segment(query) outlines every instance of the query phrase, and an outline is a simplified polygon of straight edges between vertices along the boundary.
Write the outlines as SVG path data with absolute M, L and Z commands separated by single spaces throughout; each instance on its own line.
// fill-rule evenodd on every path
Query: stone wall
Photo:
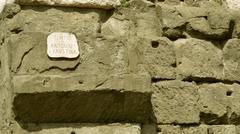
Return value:
M 75 0 L 71 1 L 65 0 L 19 0 L 0 2 L 10 4 L 0 4 L 4 8 L 0 16 L 0 115 L 0 134 L 132 134 L 240 134 L 240 21 L 240 0 L 234 0 L 115 0 Z M 49 35 L 54 32 L 65 32 L 76 35 L 80 55 L 75 58 L 50 58 L 47 53 L 47 40 Z

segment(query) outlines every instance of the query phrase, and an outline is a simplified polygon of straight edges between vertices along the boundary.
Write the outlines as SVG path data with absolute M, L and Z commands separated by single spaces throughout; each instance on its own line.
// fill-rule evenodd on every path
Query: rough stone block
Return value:
M 63 6 L 80 7 L 98 8 L 109 9 L 111 9 L 115 7 L 120 5 L 120 0 L 70 0 L 72 1 L 66 0 L 57 0 L 59 1 L 53 0 L 16 0 L 16 2 L 22 5 L 42 5 L 59 6 Z
M 56 123 L 54 122 L 63 123 L 86 123 L 93 122 L 91 123 L 122 122 L 145 122 L 150 121 L 152 111 L 150 99 L 151 99 L 150 79 L 130 75 L 123 78 L 108 78 L 110 79 L 101 78 L 102 81 L 96 80 L 96 76 L 86 76 L 82 75 L 78 76 L 58 76 L 15 76 L 13 81 L 14 85 L 15 95 L 13 104 L 13 108 L 15 115 L 17 121 L 23 123 Z
M 222 39 L 227 39 L 231 37 L 231 16 L 229 12 L 224 9 L 220 8 L 219 7 L 213 10 L 209 9 L 205 7 L 199 7 L 177 6 L 171 6 L 164 4 L 158 4 L 156 8 L 157 8 L 157 12 L 159 16 L 158 16 L 161 21 L 163 25 L 163 35 L 171 39 L 176 39 L 181 38 L 186 36 L 190 36 L 196 38 L 219 39 L 224 40 Z
M 158 128 L 161 132 L 158 134 L 237 134 L 237 131 L 235 126 L 233 125 L 208 125 L 190 126 L 181 126 L 163 125 L 158 125 Z
M 6 22 L 6 26 L 12 34 L 17 34 L 21 32 L 41 32 L 45 33 L 60 32 L 69 32 L 82 35 L 95 34 L 99 31 L 100 26 L 99 25 L 100 16 L 105 14 L 104 13 L 106 12 L 99 9 L 90 9 L 80 10 L 76 8 L 68 8 L 58 7 L 52 8 L 47 6 L 35 7 L 31 7 L 27 6 L 25 7 L 20 7 L 23 9 L 19 13 L 15 15 L 13 19 L 11 19 Z
M 164 37 L 162 38 L 158 38 L 150 40 L 145 40 L 138 43 L 141 43 L 143 51 L 143 55 L 144 63 L 146 66 L 147 70 L 150 74 L 152 78 L 157 79 L 175 79 L 176 76 L 175 75 L 176 59 L 174 50 L 174 46 L 172 42 L 168 39 Z
M 175 6 L 171 6 L 163 4 L 157 4 L 156 10 L 158 15 L 159 21 L 162 22 L 163 34 L 165 36 L 171 39 L 175 39 L 178 38 L 183 37 L 183 29 L 187 21 L 180 15 L 179 14 Z
M 158 37 L 161 36 L 161 30 L 162 32 L 161 25 L 158 18 L 157 17 L 157 16 L 156 12 L 154 8 L 151 8 L 146 12 L 136 14 L 136 18 L 137 24 L 136 22 L 137 28 L 137 35 L 142 38 L 148 38 L 150 39 L 154 37 Z
M 41 33 L 25 33 L 23 34 L 13 35 L 9 41 L 9 43 L 11 50 L 10 52 L 12 57 L 11 64 L 11 71 L 15 73 L 22 74 L 31 74 L 36 72 L 40 72 L 40 73 L 52 68 L 58 68 L 61 70 L 66 70 L 72 68 L 72 69 L 76 68 L 79 64 L 80 63 L 79 58 L 78 58 L 74 60 L 50 60 L 50 59 L 47 54 L 47 34 Z
M 127 41 L 121 38 L 120 39 L 116 38 L 97 38 L 94 36 L 85 37 L 87 36 L 76 35 L 78 43 L 80 54 L 77 58 L 71 59 L 61 58 L 57 59 L 53 59 L 47 56 L 47 38 L 48 34 L 39 32 L 25 32 L 19 34 L 13 35 L 9 38 L 7 42 L 10 47 L 9 51 L 11 55 L 11 71 L 16 74 L 67 74 L 71 73 L 92 74 L 102 75 L 103 76 L 127 74 L 132 70 L 134 70 L 130 72 L 137 72 L 138 64 L 139 59 L 136 54 L 137 52 L 131 44 Z
M 103 22 L 101 29 L 101 33 L 105 34 L 103 35 L 119 36 L 124 36 L 128 34 L 130 27 L 130 26 L 134 26 L 131 23 L 131 21 L 125 20 L 120 20 L 117 18 L 109 18 L 104 24 Z
M 211 125 L 213 126 L 208 126 L 208 133 L 209 133 L 212 134 L 210 133 L 217 134 L 237 134 L 236 126 L 234 125 Z
M 240 48 L 239 50 L 240 44 L 240 40 L 238 39 L 230 39 L 225 45 L 223 49 L 223 53 L 224 69 L 224 77 L 226 80 L 235 81 L 240 81 L 240 65 L 239 67 L 240 61 Z
M 216 9 L 212 10 L 206 10 L 207 13 L 208 14 L 201 17 L 195 17 L 188 20 L 189 23 L 186 25 L 186 29 L 187 33 L 193 37 L 200 38 L 215 39 L 224 40 L 222 39 L 227 39 L 231 37 L 231 29 L 230 31 L 231 23 L 231 16 L 229 12 L 223 9 L 219 8 Z M 200 8 L 201 10 L 205 10 L 204 8 Z
M 187 126 L 187 127 L 169 125 L 158 125 L 158 128 L 160 132 L 159 134 L 209 134 L 207 128 L 207 126 L 206 125 L 192 126 Z
M 227 84 L 218 83 L 214 84 L 204 84 L 199 86 L 199 96 L 200 94 L 199 104 L 201 107 L 201 112 L 200 117 L 202 121 L 203 122 L 207 124 L 235 124 L 239 123 L 239 108 L 240 110 L 239 103 L 239 99 L 240 93 L 238 90 L 240 86 L 237 84 L 229 85 Z
M 221 49 L 220 49 L 210 42 L 202 40 L 196 39 L 180 39 L 175 42 L 174 42 L 177 60 L 177 77 L 181 79 L 199 79 L 197 78 L 222 79 L 223 77 L 223 68 L 222 57 L 222 53 Z
M 227 4 L 229 8 L 235 10 L 239 10 L 240 9 L 240 5 L 239 0 L 226 0 Z
M 113 124 L 38 124 L 40 125 L 33 124 L 29 124 L 25 130 L 20 128 L 20 126 L 15 127 L 12 132 L 14 132 L 11 134 L 141 134 L 141 128 L 139 124 L 120 124 L 117 123 Z
M 0 11 L 1 15 L 2 13 L 1 17 L 6 18 L 4 17 L 8 18 L 12 18 L 18 13 L 22 10 L 21 9 L 20 5 L 16 4 L 6 4 L 4 7 L 4 9 L 1 14 L 1 8 Z
M 157 134 L 157 124 L 151 123 L 153 124 L 143 124 L 141 128 L 141 134 Z
M 197 87 L 195 84 L 187 82 L 175 81 L 164 81 L 162 82 L 155 83 L 153 84 L 154 88 L 154 93 L 152 96 L 153 109 L 156 117 L 157 119 L 157 123 L 166 124 L 174 123 L 175 124 L 188 124 L 199 123 L 199 108 L 197 103 L 198 99 L 198 96 Z

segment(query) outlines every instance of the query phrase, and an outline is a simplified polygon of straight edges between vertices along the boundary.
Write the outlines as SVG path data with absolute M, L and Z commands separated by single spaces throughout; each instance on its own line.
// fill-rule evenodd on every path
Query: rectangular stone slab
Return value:
M 14 85 L 14 91 L 15 95 L 14 97 L 13 108 L 15 115 L 17 121 L 23 123 L 56 123 L 54 122 L 63 123 L 102 123 L 125 122 L 137 122 L 139 123 L 148 122 L 152 115 L 151 104 L 151 93 L 150 88 L 140 85 L 147 85 L 145 82 L 136 77 L 130 78 L 130 76 L 123 78 L 111 78 L 109 82 L 98 83 L 94 84 L 94 78 L 89 76 L 87 80 L 80 76 L 69 77 L 51 76 L 38 76 L 34 77 L 28 76 L 15 76 L 13 81 Z M 137 86 L 132 86 L 131 83 L 135 83 Z
M 19 126 L 14 127 L 13 131 L 17 134 L 120 134 L 141 134 L 141 128 L 140 124 L 130 124 L 126 123 L 122 124 L 118 123 L 108 124 L 82 124 L 76 123 L 74 124 L 30 124 L 26 125 L 24 129 L 23 129 Z
M 115 7 L 120 5 L 120 0 L 16 0 L 16 4 L 17 3 L 21 5 L 41 5 L 58 6 L 63 6 L 80 7 L 96 8 L 111 9 L 115 8 Z

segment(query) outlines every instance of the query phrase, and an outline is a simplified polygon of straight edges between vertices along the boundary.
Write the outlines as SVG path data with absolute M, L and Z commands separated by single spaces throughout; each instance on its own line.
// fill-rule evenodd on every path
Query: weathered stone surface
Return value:
M 183 37 L 183 29 L 187 21 L 180 15 L 179 14 L 176 8 L 176 7 L 163 4 L 157 4 L 156 10 L 157 10 L 158 17 L 162 23 L 163 33 L 163 35 L 171 39 L 175 39 L 178 38 Z
M 234 26 L 232 38 L 240 38 L 240 18 L 234 21 L 235 22 L 235 26 Z M 238 16 L 238 15 L 237 14 L 237 16 Z M 239 17 L 240 17 L 240 16 L 239 15 Z
M 180 39 L 175 42 L 174 42 L 177 60 L 177 77 L 180 79 L 211 78 L 216 79 L 222 79 L 223 77 L 223 71 L 222 54 L 222 50 L 215 46 L 210 42 L 202 40 L 191 38 L 193 39 Z
M 71 33 L 55 32 L 48 35 L 47 42 L 47 52 L 49 57 L 54 58 L 77 58 L 79 56 L 79 52 L 78 43 L 75 35 Z
M 227 84 L 218 83 L 214 84 L 204 84 L 199 87 L 199 94 L 200 96 L 199 103 L 201 107 L 201 112 L 200 116 L 202 121 L 208 124 L 227 124 L 232 123 L 230 124 L 235 124 L 239 123 L 239 108 L 240 110 L 239 103 L 239 99 L 240 93 L 238 90 L 240 86 L 237 84 L 229 85 Z
M 154 93 L 152 96 L 153 109 L 158 123 L 164 124 L 168 124 L 172 123 L 177 124 L 186 124 L 199 123 L 199 108 L 197 102 L 198 98 L 199 98 L 196 85 L 192 83 L 177 81 L 164 81 L 162 82 L 155 83 L 153 84 L 154 88 Z
M 175 55 L 173 42 L 171 42 L 168 38 L 162 37 L 158 38 L 148 39 L 138 42 L 141 44 L 143 53 L 143 58 L 146 69 L 150 74 L 152 78 L 157 79 L 175 79 L 176 75 L 175 76 L 176 59 Z
M 227 96 L 227 92 L 230 91 L 231 93 L 231 86 L 220 83 L 216 84 L 212 84 L 208 85 L 209 84 L 204 84 L 199 87 L 199 94 L 200 96 L 199 103 L 201 107 L 201 120 L 209 124 L 223 124 L 228 122 L 228 113 L 229 107 L 228 107 L 231 102 L 229 98 L 229 96 Z
M 237 131 L 235 126 L 233 125 L 211 125 L 213 126 L 208 126 L 208 133 L 219 134 L 237 134 L 238 131 Z
M 64 6 L 81 7 L 98 8 L 110 9 L 115 8 L 115 7 L 120 5 L 120 0 L 70 0 L 72 1 L 66 0 L 57 0 L 59 1 L 51 0 L 16 0 L 16 2 L 22 5 L 42 5 L 59 6 Z
M 237 134 L 237 131 L 235 126 L 233 125 L 213 125 L 209 126 L 207 125 L 191 126 L 185 127 L 179 126 L 163 125 L 159 125 L 158 128 L 162 131 L 158 134 Z
M 239 67 L 240 61 L 240 48 L 239 50 L 240 44 L 240 40 L 238 39 L 230 39 L 225 45 L 223 49 L 223 53 L 224 67 L 224 78 L 227 80 L 236 81 L 240 81 L 240 76 L 239 78 L 240 72 L 240 65 Z
M 213 10 L 206 8 L 202 7 L 198 7 L 176 6 L 171 6 L 163 4 L 158 4 L 157 7 L 158 14 L 161 21 L 163 25 L 163 35 L 171 39 L 175 39 L 180 38 L 187 36 L 191 36 L 197 38 L 219 39 L 225 39 L 230 38 L 231 34 L 231 28 L 230 30 L 231 22 L 231 17 L 230 13 L 223 9 L 219 7 Z
M 158 125 L 158 128 L 160 132 L 159 134 L 209 134 L 207 128 L 207 126 L 205 125 L 193 126 L 183 127 L 179 126 L 167 125 Z
M 76 8 L 69 8 L 57 7 L 53 8 L 47 7 L 40 7 L 42 8 L 35 7 L 23 6 L 21 12 L 15 15 L 13 19 L 8 20 L 6 23 L 6 28 L 7 28 L 14 34 L 16 34 L 22 32 L 41 32 L 45 33 L 60 32 L 69 32 L 74 33 L 80 35 L 96 34 L 99 30 L 99 22 L 100 16 L 106 11 L 104 11 L 97 9 L 91 9 L 79 10 Z
M 64 60 L 57 60 L 59 61 L 54 60 L 50 60 L 47 54 L 47 35 L 43 33 L 22 33 L 24 34 L 19 34 L 11 36 L 9 43 L 8 43 L 11 47 L 12 62 L 11 67 L 12 72 L 18 73 L 21 74 L 30 74 L 36 72 L 42 72 L 47 69 L 47 70 L 52 68 L 58 68 L 64 70 L 71 68 L 76 68 L 79 64 L 80 63 L 79 59 L 74 60 L 70 61 Z
M 0 3 L 0 14 L 2 12 L 5 6 L 6 2 L 6 0 L 1 0 Z
M 158 18 L 157 19 L 157 15 L 156 12 L 154 8 L 151 8 L 147 11 L 149 12 L 145 12 L 136 14 L 136 21 L 137 21 L 136 23 L 137 31 L 136 31 L 138 36 L 142 38 L 147 38 L 151 39 L 152 38 L 161 36 L 161 25 Z
M 21 9 L 19 5 L 15 4 L 6 4 L 3 11 L 2 10 L 2 14 L 0 10 L 0 13 L 3 15 L 1 15 L 4 19 L 6 17 L 7 18 L 11 18 L 15 16 L 15 15 L 21 11 Z
M 239 0 L 226 0 L 227 4 L 230 9 L 239 10 L 240 9 L 240 5 Z
M 104 77 L 96 81 L 96 76 L 87 76 L 82 75 L 78 76 L 33 76 L 15 76 L 13 81 L 14 85 L 15 95 L 13 104 L 16 120 L 25 123 L 50 123 L 59 122 L 64 123 L 69 122 L 73 123 L 78 122 L 83 123 L 94 122 L 92 123 L 105 122 L 145 122 L 149 121 L 152 113 L 150 99 L 151 95 L 150 82 L 149 78 L 143 78 L 135 76 L 127 76 L 123 78 L 111 78 L 104 80 Z M 98 81 L 103 80 L 105 81 Z
M 16 126 L 12 132 L 12 134 L 141 134 L 141 128 L 139 124 L 120 124 L 116 123 L 114 124 L 38 124 L 40 125 L 29 124 L 28 127 L 29 131 L 21 129 L 20 126 Z
M 92 36 L 89 37 L 78 35 L 77 36 L 79 48 L 81 52 L 79 57 L 70 60 L 64 59 L 50 59 L 47 54 L 47 34 L 43 33 L 30 32 L 24 33 L 19 34 L 11 36 L 8 43 L 11 47 L 11 54 L 12 58 L 11 63 L 11 71 L 17 74 L 33 74 L 42 73 L 53 74 L 58 72 L 58 74 L 63 73 L 67 74 L 70 73 L 78 72 L 82 74 L 96 74 L 105 76 L 106 75 L 118 75 L 131 73 L 137 73 L 141 68 L 139 64 L 140 56 L 137 55 L 137 50 L 135 50 L 136 44 L 130 45 L 134 42 L 127 41 L 121 38 L 120 39 L 114 38 L 100 38 L 96 39 L 96 37 Z M 39 59 L 33 61 L 31 59 Z
M 189 22 L 186 27 L 188 33 L 192 36 L 198 38 L 199 38 L 220 39 L 230 38 L 231 35 L 230 30 L 231 15 L 225 10 L 217 8 L 218 9 L 211 10 L 207 10 L 208 13 L 207 16 L 203 16 L 199 18 L 193 18 L 189 20 Z M 202 7 L 201 10 L 204 10 Z
M 141 128 L 141 134 L 158 134 L 157 131 L 157 124 L 151 123 L 153 124 L 143 124 Z
M 112 18 L 108 19 L 105 23 L 102 24 L 101 32 L 105 35 L 118 36 L 124 36 L 128 34 L 130 27 L 130 26 L 134 26 L 130 23 L 132 22 L 128 20 L 120 20 L 117 18 Z
M 95 8 L 102 8 L 106 9 L 115 8 L 115 5 L 108 5 L 104 2 L 99 5 L 86 3 L 78 5 L 81 0 L 68 1 L 44 0 L 18 0 L 22 7 L 16 4 L 7 5 L 0 18 L 0 100 L 0 134 L 16 134 L 91 133 L 140 133 L 140 124 L 142 128 L 142 134 L 236 134 L 239 130 L 234 127 L 240 124 L 240 109 L 239 100 L 240 96 L 239 75 L 238 62 L 239 58 L 238 39 L 230 39 L 240 37 L 239 18 L 239 12 L 225 8 L 226 0 L 121 0 L 121 5 L 115 10 L 104 10 Z M 54 32 L 62 32 L 73 33 L 77 38 L 80 55 L 72 59 L 61 58 L 55 59 L 47 56 L 47 36 Z M 110 123 L 117 122 L 140 123 L 131 125 L 122 124 L 116 125 L 99 124 L 91 126 L 78 124 L 65 124 L 59 125 L 50 123 Z M 113 3 L 118 1 L 107 1 Z M 14 125 L 19 125 L 16 129 Z

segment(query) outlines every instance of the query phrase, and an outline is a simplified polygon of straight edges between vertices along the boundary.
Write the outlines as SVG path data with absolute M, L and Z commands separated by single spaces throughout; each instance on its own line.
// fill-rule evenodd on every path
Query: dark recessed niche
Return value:
M 154 48 L 158 48 L 159 46 L 159 42 L 157 41 L 151 41 L 151 46 Z
M 232 93 L 232 91 L 227 91 L 226 94 L 226 96 L 232 96 L 233 91 Z
M 70 134 L 76 134 L 73 130 Z

